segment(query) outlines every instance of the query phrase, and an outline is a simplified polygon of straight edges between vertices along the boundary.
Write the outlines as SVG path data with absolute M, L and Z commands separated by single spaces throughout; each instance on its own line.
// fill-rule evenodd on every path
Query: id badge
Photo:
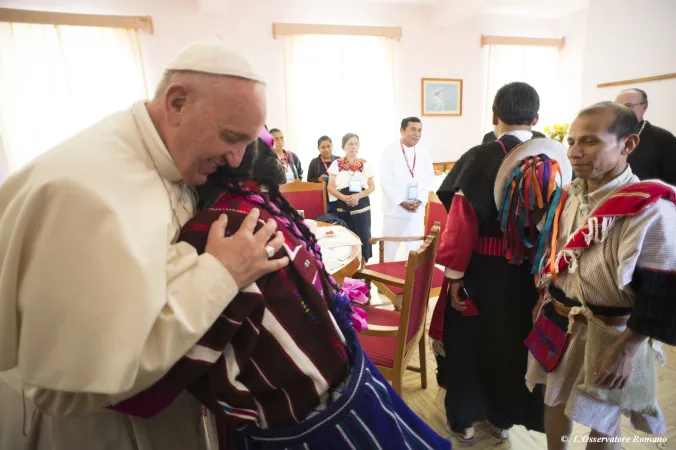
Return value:
M 290 170 L 289 169 L 286 173 L 286 182 L 289 183 L 294 181 L 294 175 L 292 171 Z
M 352 193 L 358 193 L 362 191 L 360 178 L 356 176 L 353 176 L 350 181 L 349 186 L 349 191 Z
M 418 196 L 418 185 L 416 182 L 415 184 L 411 184 L 407 185 L 407 200 L 409 201 L 413 201 L 417 200 Z

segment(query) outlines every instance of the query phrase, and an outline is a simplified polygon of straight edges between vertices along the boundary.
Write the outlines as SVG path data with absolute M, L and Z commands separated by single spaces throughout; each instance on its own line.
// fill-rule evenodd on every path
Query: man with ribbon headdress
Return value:
M 50 450 L 150 450 L 199 450 L 207 448 L 201 404 L 184 392 L 160 414 L 147 421 L 113 411 L 110 407 L 150 387 L 197 343 L 241 290 L 257 279 L 288 264 L 288 257 L 269 260 L 282 246 L 283 240 L 272 220 L 253 233 L 260 211 L 254 209 L 230 238 L 223 235 L 228 221 L 224 215 L 211 225 L 212 232 L 203 253 L 177 239 L 182 226 L 194 215 L 193 186 L 201 184 L 222 165 L 239 166 L 247 145 L 258 137 L 265 120 L 265 85 L 245 58 L 219 43 L 202 43 L 189 46 L 169 64 L 152 101 L 139 101 L 126 110 L 112 114 L 49 151 L 9 178 L 0 190 L 0 448 Z
M 676 221 L 676 193 L 673 187 L 657 180 L 639 181 L 627 163 L 628 157 L 639 143 L 639 123 L 634 113 L 626 106 L 611 102 L 603 102 L 582 110 L 570 127 L 568 156 L 578 177 L 566 190 L 567 198 L 550 248 L 541 261 L 540 278 L 543 288 L 543 299 L 534 312 L 537 316 L 533 329 L 526 342 L 530 352 L 526 380 L 529 388 L 544 384 L 545 425 L 549 450 L 566 449 L 574 421 L 591 428 L 590 441 L 595 449 L 621 449 L 620 418 L 625 414 L 634 428 L 650 434 L 664 434 L 665 428 L 664 417 L 656 399 L 657 383 L 655 363 L 663 358 L 659 342 L 676 345 L 676 236 L 673 225 Z
M 474 440 L 474 422 L 488 420 L 491 433 L 499 439 L 507 439 L 510 427 L 520 424 L 531 430 L 544 431 L 542 395 L 527 391 L 524 381 L 527 357 L 524 341 L 532 326 L 531 311 L 538 299 L 532 267 L 546 246 L 553 215 L 558 207 L 562 186 L 570 181 L 571 170 L 562 144 L 549 139 L 532 139 L 531 127 L 538 119 L 539 99 L 537 92 L 525 83 L 511 83 L 499 89 L 494 101 L 494 121 L 500 139 L 471 149 L 460 158 L 436 194 L 450 211 L 437 256 L 437 263 L 445 267 L 446 280 L 434 312 L 430 332 L 439 364 L 438 382 L 446 389 L 445 403 L 449 424 L 457 439 L 468 444 Z

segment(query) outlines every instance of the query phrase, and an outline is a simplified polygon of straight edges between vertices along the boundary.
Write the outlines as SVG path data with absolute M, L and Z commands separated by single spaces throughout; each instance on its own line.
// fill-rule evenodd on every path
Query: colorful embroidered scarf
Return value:
M 363 169 L 365 161 L 364 159 L 356 158 L 354 164 L 350 164 L 346 156 L 337 160 L 339 171 L 353 171 L 355 172 L 364 170 Z
M 597 242 L 603 242 L 607 237 L 609 231 L 618 218 L 635 215 L 655 204 L 660 198 L 676 203 L 676 193 L 672 187 L 663 183 L 654 181 L 645 181 L 631 184 L 618 190 L 593 212 L 582 226 L 573 233 L 564 247 L 557 254 L 556 243 L 556 235 L 552 240 L 551 247 L 543 257 L 543 262 L 548 260 L 548 264 L 542 264 L 540 271 L 540 279 L 547 275 L 551 275 L 553 279 L 557 282 L 557 274 L 563 273 L 567 270 L 574 272 L 577 267 L 577 260 L 582 252 Z
M 515 264 L 521 264 L 527 259 L 533 262 L 532 274 L 538 274 L 543 255 L 549 246 L 553 235 L 557 228 L 558 219 L 565 203 L 566 195 L 561 186 L 556 183 L 557 174 L 561 173 L 558 162 L 549 158 L 545 153 L 537 156 L 526 158 L 515 168 L 505 184 L 502 204 L 499 209 L 498 219 L 503 235 L 503 246 L 508 260 Z M 545 217 L 544 225 L 538 236 L 535 220 L 535 211 L 545 211 Z M 528 229 L 528 238 L 525 232 L 526 225 Z

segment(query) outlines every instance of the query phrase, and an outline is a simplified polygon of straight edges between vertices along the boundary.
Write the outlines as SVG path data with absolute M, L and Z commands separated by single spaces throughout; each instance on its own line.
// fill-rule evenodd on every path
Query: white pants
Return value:
M 385 216 L 383 220 L 383 236 L 390 237 L 401 237 L 424 236 L 424 222 L 425 208 L 421 205 L 416 213 L 411 213 L 409 217 L 399 217 Z M 384 246 L 384 261 L 389 262 L 394 261 L 398 250 L 402 243 L 392 242 L 386 242 Z M 409 251 L 418 249 L 422 245 L 422 241 L 403 242 L 406 247 L 407 256 Z
M 26 399 L 25 412 L 21 394 L 0 378 L 0 450 L 199 450 L 207 450 L 201 416 L 201 405 L 186 391 L 164 410 L 154 417 L 147 419 L 142 419 L 107 410 L 79 416 L 59 417 L 44 414 L 34 408 L 30 400 Z M 210 450 L 218 450 L 215 431 L 210 431 Z

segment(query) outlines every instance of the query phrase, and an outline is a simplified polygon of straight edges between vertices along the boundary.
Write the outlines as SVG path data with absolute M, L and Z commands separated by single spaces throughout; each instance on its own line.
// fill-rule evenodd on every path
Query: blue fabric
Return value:
M 542 258 L 545 257 L 546 248 L 556 213 L 557 208 L 562 196 L 562 188 L 557 186 L 551 199 L 547 200 L 551 202 L 547 214 L 544 226 L 540 233 L 537 244 L 537 251 L 534 259 L 534 263 L 530 274 L 536 274 L 543 263 Z M 551 237 L 551 239 L 555 239 L 558 237 Z
M 451 443 L 438 435 L 408 407 L 363 352 L 349 318 L 349 300 L 342 294 L 334 296 L 332 312 L 352 351 L 352 369 L 345 388 L 341 396 L 326 409 L 314 416 L 296 425 L 271 429 L 262 429 L 250 424 L 236 430 L 237 448 L 250 450 L 303 449 L 331 450 L 354 449 L 361 450 L 372 449 L 395 450 L 451 450 Z

